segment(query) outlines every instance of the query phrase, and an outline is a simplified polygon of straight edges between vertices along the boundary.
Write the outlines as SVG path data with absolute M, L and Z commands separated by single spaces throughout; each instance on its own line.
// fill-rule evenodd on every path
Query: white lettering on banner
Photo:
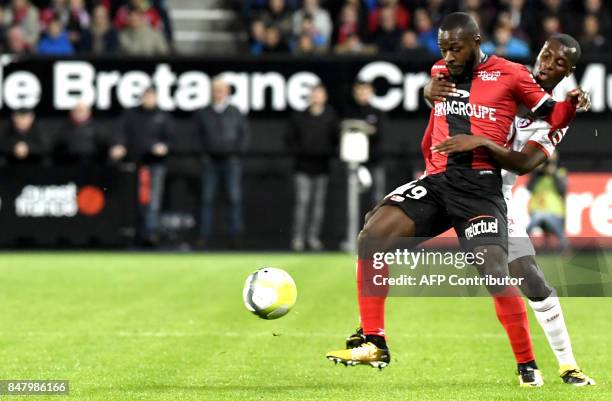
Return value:
M 20 194 L 15 201 L 15 214 L 19 217 L 72 217 L 78 214 L 77 193 L 77 186 L 73 182 L 65 185 L 49 186 L 41 186 L 29 185 L 23 188 Z
M 84 102 L 101 110 L 107 110 L 115 106 L 124 108 L 136 105 L 143 88 L 154 82 L 158 90 L 160 108 L 169 111 L 177 110 L 191 111 L 209 104 L 212 75 L 200 70 L 176 72 L 172 63 L 153 64 L 153 73 L 136 70 L 121 71 L 117 68 L 110 70 L 98 70 L 95 64 L 87 61 L 66 60 L 53 62 L 52 71 L 52 94 L 41 94 L 41 80 L 46 78 L 24 70 L 17 70 L 6 74 L 7 63 L 0 63 L 0 83 L 3 87 L 0 106 L 12 108 L 35 107 L 40 103 L 42 96 L 52 97 L 54 107 L 58 110 L 70 110 L 77 102 Z M 263 71 L 226 71 L 222 73 L 228 80 L 232 88 L 231 102 L 243 112 L 264 110 L 283 111 L 287 109 L 304 110 L 307 106 L 310 87 L 322 81 L 315 73 L 308 71 L 299 71 L 287 76 L 271 67 Z M 357 78 L 368 82 L 383 81 L 387 84 L 383 90 L 379 89 L 371 101 L 373 105 L 385 111 L 401 108 L 407 111 L 417 111 L 421 104 L 421 90 L 429 80 L 430 73 L 424 71 L 404 73 L 397 64 L 384 61 L 376 61 L 365 64 L 357 73 Z M 586 66 L 580 80 L 580 86 L 591 94 L 593 112 L 612 110 L 612 74 L 607 74 L 605 65 L 601 63 L 591 63 Z M 562 93 L 577 86 L 576 77 L 570 76 L 560 84 L 554 93 Z M 482 75 L 482 79 L 493 80 L 498 76 L 496 72 Z M 342 77 L 352 82 L 355 77 Z M 290 68 L 296 64 L 287 64 Z
M 211 81 L 204 74 L 197 72 L 188 72 L 181 75 L 178 81 L 178 88 L 175 96 L 176 102 L 180 110 L 191 111 L 204 107 L 210 103 L 211 99 Z
M 96 108 L 103 110 L 110 109 L 112 105 L 112 88 L 116 86 L 119 82 L 121 77 L 120 73 L 117 71 L 112 71 L 110 72 L 103 72 L 99 73 L 96 82 L 98 90 L 98 94 L 96 104 Z M 58 96 L 56 92 L 56 100 Z
M 283 76 L 277 72 L 270 72 L 266 73 L 254 73 L 252 83 L 252 94 L 253 92 L 252 107 L 253 110 L 264 110 L 266 107 L 266 91 L 269 87 L 272 95 L 271 106 L 273 110 L 282 110 L 286 108 L 286 99 L 284 95 L 285 91 L 285 81 Z
M 362 81 L 371 82 L 378 78 L 384 78 L 390 85 L 397 85 L 401 84 L 402 78 L 402 71 L 394 64 L 387 62 L 373 62 L 362 68 L 358 75 L 358 80 Z M 397 88 L 391 88 L 384 96 L 382 95 L 374 96 L 371 100 L 371 105 L 384 111 L 388 111 L 394 109 L 400 105 L 402 100 L 403 94 L 401 90 Z
M 374 82 L 377 78 L 385 79 L 390 85 L 399 86 L 404 81 L 403 91 L 398 88 L 392 88 L 388 90 L 386 94 L 379 94 L 374 96 L 371 100 L 372 105 L 384 111 L 389 111 L 394 109 L 401 105 L 404 98 L 404 109 L 410 111 L 418 110 L 420 97 L 420 89 L 424 87 L 429 80 L 430 75 L 424 72 L 414 73 L 408 73 L 403 77 L 402 72 L 395 64 L 387 62 L 372 62 L 363 67 L 358 74 L 358 80 L 369 82 Z
M 598 181 L 593 181 L 598 174 L 576 174 L 574 180 L 580 180 L 583 185 L 577 188 L 570 183 L 565 203 L 566 214 L 565 219 L 565 231 L 569 237 L 596 237 L 601 236 L 612 237 L 612 176 L 608 176 Z M 529 213 L 528 206 L 530 195 L 529 191 L 524 187 L 525 181 L 514 189 L 512 200 L 512 215 L 525 226 L 529 221 Z M 584 182 L 591 182 L 585 186 Z
M 591 98 L 591 111 L 596 112 L 604 112 L 606 107 L 605 90 L 607 90 L 608 94 L 607 104 L 609 109 L 612 109 L 612 88 L 610 79 L 612 76 L 608 77 L 606 89 L 606 69 L 604 64 L 598 63 L 593 63 L 586 66 L 581 78 L 580 85 L 578 85 L 574 75 L 565 78 L 554 88 L 554 95 L 560 99 L 564 98 L 567 92 L 579 86 L 589 93 Z
M 32 73 L 28 71 L 21 71 L 11 74 L 4 82 L 4 96 L 5 102 L 8 107 L 13 109 L 24 108 L 33 108 L 39 104 L 41 95 L 41 84 L 37 77 Z
M 306 110 L 309 103 L 308 99 L 311 92 L 311 87 L 321 82 L 320 78 L 315 74 L 310 72 L 300 72 L 295 74 L 288 80 L 287 95 L 289 105 L 294 109 L 300 111 Z
M 566 198 L 566 209 L 568 212 L 566 218 L 566 230 L 569 235 L 580 235 L 582 231 L 582 220 L 583 212 L 589 208 L 593 201 L 594 197 L 592 193 L 569 193 Z
M 65 62 L 67 63 L 57 62 L 54 67 L 54 107 L 59 110 L 68 110 L 73 108 L 77 103 L 82 102 L 92 105 L 96 96 L 92 85 L 95 75 L 95 69 L 90 63 L 84 62 Z
M 170 110 L 174 108 L 174 101 L 172 98 L 171 88 L 176 84 L 177 77 L 171 69 L 169 65 L 165 64 L 161 64 L 157 69 L 153 79 L 153 83 L 157 89 L 158 105 L 163 110 Z
M 602 235 L 607 236 L 612 236 L 612 179 L 607 183 L 605 192 L 595 198 L 591 206 L 590 215 L 591 221 L 594 229 Z

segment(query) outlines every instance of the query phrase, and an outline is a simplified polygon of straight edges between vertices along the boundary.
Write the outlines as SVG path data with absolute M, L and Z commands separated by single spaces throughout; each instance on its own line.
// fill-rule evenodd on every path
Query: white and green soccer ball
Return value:
M 261 318 L 270 320 L 279 318 L 287 314 L 295 304 L 297 296 L 297 289 L 294 281 L 290 275 L 285 271 L 281 269 L 270 267 L 264 267 L 249 275 L 245 283 L 243 291 L 243 297 L 244 303 L 247 309 Z

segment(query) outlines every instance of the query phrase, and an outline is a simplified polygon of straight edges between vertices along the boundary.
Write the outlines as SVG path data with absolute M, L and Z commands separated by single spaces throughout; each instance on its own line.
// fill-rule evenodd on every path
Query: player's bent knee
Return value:
M 478 268 L 482 273 L 496 277 L 508 277 L 509 275 L 507 263 L 507 254 L 504 248 L 498 245 L 484 245 L 473 248 L 473 252 L 476 254 L 480 254 L 484 255 L 483 260 L 483 264 Z
M 533 301 L 540 301 L 547 298 L 553 291 L 552 287 L 549 286 L 542 272 L 533 256 L 524 256 L 511 262 L 509 266 L 511 276 L 517 278 L 522 278 L 520 288 L 524 295 Z

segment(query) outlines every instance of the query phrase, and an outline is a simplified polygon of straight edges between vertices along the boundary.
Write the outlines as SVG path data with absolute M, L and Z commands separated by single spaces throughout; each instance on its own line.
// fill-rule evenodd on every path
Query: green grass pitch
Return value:
M 0 255 L 0 379 L 70 379 L 70 397 L 27 397 L 23 399 L 84 400 L 406 400 L 611 400 L 612 346 L 612 298 L 562 299 L 564 310 L 578 361 L 599 384 L 591 388 L 571 388 L 558 380 L 556 362 L 537 323 L 530 314 L 537 357 L 546 381 L 541 389 L 520 389 L 514 374 L 514 361 L 503 330 L 496 319 L 490 299 L 417 298 L 389 299 L 387 306 L 387 325 L 393 362 L 383 371 L 364 366 L 347 368 L 325 360 L 324 353 L 343 346 L 344 337 L 355 329 L 357 321 L 353 257 L 342 254 L 299 255 L 291 254 L 62 254 L 21 254 Z M 285 318 L 266 322 L 247 312 L 242 303 L 242 286 L 247 275 L 261 266 L 283 267 L 293 275 L 299 288 L 297 305 Z

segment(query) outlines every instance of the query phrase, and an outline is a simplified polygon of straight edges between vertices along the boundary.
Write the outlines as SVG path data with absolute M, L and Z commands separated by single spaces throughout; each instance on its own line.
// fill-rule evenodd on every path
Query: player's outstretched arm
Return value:
M 460 134 L 449 138 L 438 145 L 431 148 L 432 152 L 446 154 L 471 151 L 479 147 L 483 147 L 487 149 L 492 156 L 504 169 L 512 171 L 522 175 L 526 174 L 532 171 L 539 165 L 547 159 L 547 156 L 540 148 L 529 142 L 524 147 L 520 152 L 506 148 L 482 136 Z

